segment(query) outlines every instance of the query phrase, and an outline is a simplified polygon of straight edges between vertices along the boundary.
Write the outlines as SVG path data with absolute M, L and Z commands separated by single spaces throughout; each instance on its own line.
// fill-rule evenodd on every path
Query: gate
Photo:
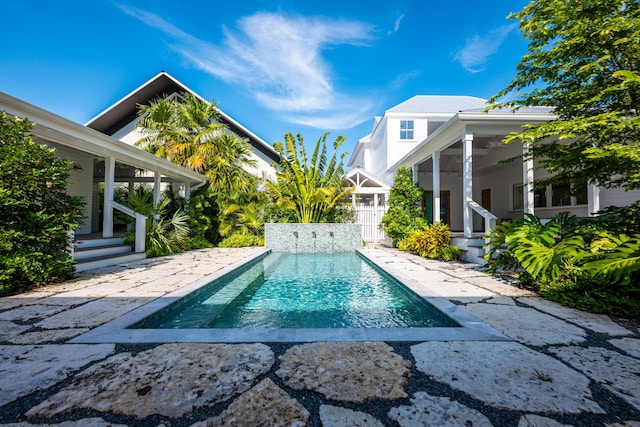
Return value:
M 387 209 L 387 206 L 374 206 L 367 204 L 357 204 L 355 208 L 357 215 L 357 222 L 362 225 L 362 237 L 365 242 L 376 243 L 381 240 L 386 239 L 386 235 L 379 227 L 380 222 Z

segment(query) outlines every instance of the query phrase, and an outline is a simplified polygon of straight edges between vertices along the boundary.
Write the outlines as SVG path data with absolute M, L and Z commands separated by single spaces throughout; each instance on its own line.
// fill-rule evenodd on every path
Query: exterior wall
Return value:
M 397 116 L 393 115 L 385 118 L 387 125 L 387 133 L 386 137 L 387 151 L 386 166 L 387 168 L 394 164 L 413 149 L 420 142 L 427 138 L 428 128 L 427 118 L 422 117 L 418 117 L 410 115 Z M 400 140 L 400 124 L 401 120 L 414 120 L 414 138 L 411 140 Z
M 93 182 L 94 160 L 93 155 L 67 147 L 55 144 L 49 144 L 56 149 L 56 154 L 61 158 L 68 158 L 75 162 L 78 167 L 71 170 L 67 190 L 68 194 L 81 197 L 85 203 L 84 210 L 86 215 L 84 223 L 80 229 L 76 230 L 76 234 L 87 234 L 92 232 L 91 214 L 93 209 Z
M 600 188 L 600 209 L 604 209 L 610 206 L 625 206 L 636 201 L 640 200 L 640 190 L 625 191 L 620 188 L 612 189 Z
M 290 252 L 294 253 L 301 252 L 351 252 L 362 247 L 362 226 L 358 224 L 325 224 L 269 223 L 265 225 L 265 248 L 277 252 Z
M 370 146 L 369 150 L 370 154 L 370 163 L 366 166 L 366 170 L 378 176 L 382 176 L 387 170 L 387 132 L 386 119 L 383 119 L 378 125 L 370 139 Z

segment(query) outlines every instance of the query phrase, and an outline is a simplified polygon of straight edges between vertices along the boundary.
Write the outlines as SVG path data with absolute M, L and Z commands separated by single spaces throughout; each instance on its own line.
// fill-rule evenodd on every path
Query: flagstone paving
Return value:
M 427 294 L 445 297 L 508 337 L 513 341 L 343 342 L 226 344 L 210 343 L 108 344 L 72 344 L 68 341 L 146 303 L 188 285 L 259 252 L 258 248 L 203 250 L 80 273 L 73 280 L 0 300 L 0 425 L 27 427 L 46 425 L 60 427 L 91 426 L 354 426 L 592 426 L 640 427 L 640 332 L 634 327 L 617 323 L 605 316 L 586 313 L 544 300 L 506 280 L 487 276 L 472 265 L 427 260 L 381 246 L 365 248 L 384 267 L 393 268 Z

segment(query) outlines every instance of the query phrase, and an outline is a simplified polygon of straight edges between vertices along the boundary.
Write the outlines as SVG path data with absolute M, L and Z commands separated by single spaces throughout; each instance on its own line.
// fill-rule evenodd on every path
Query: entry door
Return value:
M 490 211 L 491 211 L 491 190 L 492 189 L 489 188 L 481 190 L 481 206 L 486 209 Z M 484 231 L 485 224 L 485 220 L 483 216 L 482 221 L 482 230 Z
M 441 222 L 449 225 L 450 217 L 450 191 L 446 190 L 440 192 L 440 214 Z M 433 223 L 433 193 L 430 189 L 423 192 L 423 208 L 424 216 L 428 223 Z

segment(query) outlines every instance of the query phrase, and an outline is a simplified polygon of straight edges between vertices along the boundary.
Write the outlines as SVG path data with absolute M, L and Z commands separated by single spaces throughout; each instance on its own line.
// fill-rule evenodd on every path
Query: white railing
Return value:
M 136 212 L 132 209 L 117 202 L 111 201 L 110 203 L 112 208 L 117 210 L 135 219 L 135 242 L 134 249 L 136 253 L 145 253 L 146 227 L 146 223 L 147 217 L 140 213 Z
M 496 216 L 473 200 L 467 202 L 468 206 L 484 218 L 484 232 L 486 237 L 489 233 L 489 231 L 495 227 L 497 223 L 497 218 Z

